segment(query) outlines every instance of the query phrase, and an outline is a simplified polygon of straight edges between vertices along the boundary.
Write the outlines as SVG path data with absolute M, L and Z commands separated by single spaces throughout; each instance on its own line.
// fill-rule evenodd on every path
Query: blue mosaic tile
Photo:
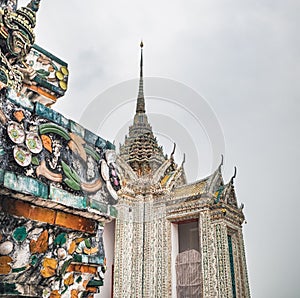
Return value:
M 69 120 L 59 113 L 54 110 L 49 108 L 42 104 L 38 102 L 36 102 L 35 105 L 35 113 L 40 116 L 49 120 L 67 129 L 69 129 Z
M 75 133 L 81 137 L 84 138 L 85 130 L 82 126 L 72 120 L 69 120 L 70 126 L 70 130 L 74 133 Z
M 56 123 L 57 124 L 61 125 L 61 114 L 60 114 L 54 110 L 46 107 L 46 106 L 38 102 L 36 102 L 35 105 L 35 112 L 36 114 L 49 120 Z
M 86 142 L 92 144 L 94 147 L 98 139 L 98 136 L 92 132 L 86 129 L 85 128 L 85 133 L 84 138 Z
M 103 150 L 106 146 L 106 142 L 103 138 L 99 137 L 98 138 L 96 142 L 96 146 L 102 148 Z

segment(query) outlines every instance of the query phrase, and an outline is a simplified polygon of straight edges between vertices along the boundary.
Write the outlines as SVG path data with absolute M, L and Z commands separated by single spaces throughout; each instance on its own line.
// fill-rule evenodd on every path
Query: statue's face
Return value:
M 28 37 L 24 32 L 20 31 L 13 31 L 11 35 L 9 36 L 8 41 L 9 50 L 12 55 L 17 58 L 21 58 L 26 56 L 29 53 L 30 49 L 30 41 Z

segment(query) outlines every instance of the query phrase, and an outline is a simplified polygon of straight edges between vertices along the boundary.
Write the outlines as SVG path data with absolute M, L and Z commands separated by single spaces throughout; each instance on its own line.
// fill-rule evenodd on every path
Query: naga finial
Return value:
M 223 166 L 224 159 L 224 155 L 222 153 L 221 156 L 221 161 L 220 166 Z
M 171 155 L 172 160 L 175 152 L 176 147 L 176 143 L 174 141 L 173 148 Z
M 231 183 L 233 183 L 234 178 L 236 178 L 237 171 L 237 167 L 235 165 L 234 169 L 234 173 L 231 179 Z

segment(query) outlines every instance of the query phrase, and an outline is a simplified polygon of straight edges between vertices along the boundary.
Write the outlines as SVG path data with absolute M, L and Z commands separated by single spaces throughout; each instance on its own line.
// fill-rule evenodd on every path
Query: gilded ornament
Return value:
M 59 81 L 59 85 L 62 90 L 66 91 L 68 86 L 66 85 L 68 84 L 64 81 Z
M 64 75 L 59 71 L 57 71 L 55 72 L 55 76 L 56 76 L 58 80 L 63 80 L 64 79 Z
M 60 70 L 61 72 L 64 76 L 68 76 L 69 72 L 66 66 L 62 66 Z

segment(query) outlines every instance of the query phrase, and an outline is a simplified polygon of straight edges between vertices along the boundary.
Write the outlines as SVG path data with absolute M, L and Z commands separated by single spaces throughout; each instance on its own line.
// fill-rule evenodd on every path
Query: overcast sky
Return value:
M 95 98 L 103 93 L 106 89 L 137 77 L 139 64 L 139 42 L 142 37 L 145 43 L 144 52 L 145 76 L 171 79 L 187 86 L 205 98 L 219 121 L 225 140 L 225 155 L 224 174 L 226 182 L 231 177 L 234 165 L 238 167 L 238 174 L 235 183 L 239 202 L 246 204 L 244 211 L 248 223 L 244 226 L 244 230 L 250 285 L 252 297 L 263 298 L 282 298 L 299 297 L 300 287 L 299 278 L 299 222 L 298 213 L 300 209 L 299 186 L 299 148 L 300 144 L 299 123 L 299 80 L 300 69 L 299 56 L 300 50 L 299 19 L 300 1 L 282 0 L 198 0 L 178 1 L 174 0 L 130 1 L 115 1 L 43 0 L 37 18 L 36 43 L 69 63 L 70 75 L 69 89 L 66 96 L 53 107 L 71 119 L 80 121 L 83 112 Z M 134 107 L 132 102 L 132 108 L 127 114 L 123 111 L 122 125 L 133 117 Z M 195 129 L 189 141 L 197 145 L 199 132 Z M 106 129 L 99 133 L 107 138 L 116 132 L 109 132 L 109 125 L 105 125 Z M 203 163 L 203 170 L 196 172 L 206 176 L 207 169 Z M 151 117 L 151 108 L 147 105 L 147 111 Z M 178 151 L 187 152 L 182 146 Z M 28 1 L 19 1 L 22 5 Z M 154 127 L 158 132 L 160 127 Z M 190 135 L 191 128 L 187 128 Z

